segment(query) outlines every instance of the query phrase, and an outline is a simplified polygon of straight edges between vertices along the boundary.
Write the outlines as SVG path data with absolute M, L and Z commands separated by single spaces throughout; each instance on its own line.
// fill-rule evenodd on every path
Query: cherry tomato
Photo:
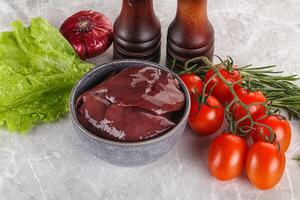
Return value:
M 192 130 L 199 135 L 204 136 L 212 134 L 216 132 L 221 126 L 223 122 L 224 118 L 224 109 L 219 101 L 214 97 L 211 95 L 207 97 L 206 104 L 203 104 L 205 103 L 199 105 L 195 97 L 197 95 L 192 95 L 191 100 L 191 109 L 189 117 L 188 123 Z
M 286 152 L 289 146 L 291 139 L 291 128 L 289 123 L 283 116 L 279 115 L 268 115 L 267 117 L 259 118 L 256 122 L 264 124 L 270 127 L 276 135 L 276 139 L 275 141 L 279 143 L 281 148 L 283 152 Z M 262 125 L 256 125 L 253 127 L 254 129 L 251 134 L 254 143 L 255 142 L 260 141 L 264 141 L 266 136 L 268 137 L 270 136 L 270 132 L 267 127 L 266 127 Z
M 202 93 L 202 89 L 203 83 L 200 77 L 192 73 L 188 74 L 184 74 L 180 75 L 181 80 L 184 82 L 187 87 L 189 92 L 194 93 L 198 92 L 196 93 L 200 94 Z
M 266 110 L 265 106 L 261 104 L 251 105 L 249 104 L 258 103 L 263 103 L 267 102 L 265 97 L 261 91 L 251 91 L 247 89 L 237 86 L 236 88 L 235 86 L 235 91 L 240 100 L 245 104 L 248 105 L 248 109 L 253 120 L 256 120 L 258 116 L 265 114 Z M 237 120 L 242 118 L 247 114 L 247 110 L 242 107 L 241 105 L 236 103 L 232 107 L 232 114 L 234 119 Z M 247 119 L 242 121 L 242 122 L 238 124 L 238 127 L 244 126 L 248 126 L 250 125 L 250 121 L 251 120 Z
M 249 179 L 252 184 L 258 188 L 264 190 L 269 189 L 275 186 L 280 180 L 284 172 L 285 166 L 285 158 L 284 154 L 280 148 L 279 150 L 276 144 L 260 141 L 254 144 L 249 150 L 247 155 L 246 164 L 246 172 Z
M 220 180 L 230 180 L 236 177 L 243 171 L 245 164 L 247 153 L 247 144 L 244 138 L 238 136 L 231 133 L 225 133 L 215 138 L 211 143 L 208 155 L 208 163 L 211 174 L 215 177 Z
M 226 84 L 218 77 L 214 77 L 209 83 L 206 89 L 206 93 L 208 93 L 210 92 L 212 87 L 214 87 L 211 94 L 215 96 L 221 103 L 226 104 L 230 102 L 233 98 L 233 96 L 230 90 Z M 224 78 L 228 81 L 232 83 L 236 82 L 242 79 L 237 69 L 230 72 L 227 70 L 223 68 L 219 68 L 219 71 Z M 212 77 L 215 73 L 213 70 L 210 70 L 206 73 L 204 82 L 207 83 Z

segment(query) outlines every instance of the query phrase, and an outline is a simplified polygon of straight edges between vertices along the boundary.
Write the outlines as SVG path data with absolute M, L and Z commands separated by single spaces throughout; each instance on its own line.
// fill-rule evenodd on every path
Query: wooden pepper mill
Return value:
M 161 34 L 161 26 L 159 21 L 154 12 L 153 5 L 153 0 L 123 0 L 121 12 L 117 18 L 114 24 L 114 40 L 113 44 L 114 48 L 114 59 L 125 58 L 132 58 L 148 60 L 156 62 L 159 62 L 160 58 Z
M 175 59 L 176 61 L 176 68 L 183 66 L 186 61 L 192 58 L 201 56 L 205 56 L 212 60 L 214 49 L 214 31 L 212 26 L 207 16 L 207 0 L 177 0 L 177 13 L 174 20 L 171 23 L 168 29 L 167 42 L 167 66 L 170 67 Z

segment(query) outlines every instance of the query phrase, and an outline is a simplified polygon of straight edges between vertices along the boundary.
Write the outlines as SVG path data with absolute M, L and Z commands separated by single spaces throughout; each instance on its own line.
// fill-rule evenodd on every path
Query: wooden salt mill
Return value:
M 117 18 L 114 24 L 114 40 L 113 44 L 114 50 L 114 59 L 125 58 L 132 58 L 148 60 L 156 62 L 159 62 L 160 58 L 161 34 L 161 26 L 159 21 L 154 12 L 153 5 L 153 0 L 123 0 L 121 12 Z
M 167 66 L 170 67 L 176 58 L 176 67 L 182 67 L 186 61 L 192 58 L 201 56 L 205 56 L 212 60 L 214 49 L 214 31 L 212 26 L 207 16 L 207 0 L 177 0 L 177 12 L 175 18 L 171 23 L 168 29 L 167 42 Z

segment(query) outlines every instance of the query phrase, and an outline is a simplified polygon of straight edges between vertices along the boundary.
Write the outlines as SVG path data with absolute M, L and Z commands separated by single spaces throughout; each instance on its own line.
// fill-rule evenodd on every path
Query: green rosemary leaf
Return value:
M 299 163 L 300 166 L 300 155 L 297 156 L 292 159 L 296 161 Z
M 276 109 L 282 109 L 286 110 L 289 115 L 289 119 L 300 119 L 300 87 L 296 83 L 296 81 L 300 80 L 300 77 L 296 75 L 284 75 L 282 71 L 276 70 L 276 65 L 272 65 L 260 67 L 256 67 L 252 65 L 248 65 L 237 68 L 241 74 L 244 79 L 249 79 L 250 84 L 252 89 L 257 89 L 263 92 L 267 99 L 272 102 L 270 107 Z M 188 63 L 193 63 L 192 71 L 204 79 L 206 73 L 210 68 L 207 66 L 200 66 L 201 57 L 199 58 L 195 58 L 188 62 L 187 61 L 186 67 L 190 67 Z M 232 60 L 226 60 L 216 66 L 222 66 L 226 61 L 232 65 L 233 65 Z M 195 67 L 195 61 L 199 62 L 197 67 Z

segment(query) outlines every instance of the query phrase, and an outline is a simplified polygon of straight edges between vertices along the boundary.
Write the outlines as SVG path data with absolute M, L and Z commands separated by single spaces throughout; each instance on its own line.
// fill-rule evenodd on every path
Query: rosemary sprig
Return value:
M 292 159 L 296 161 L 299 163 L 300 166 L 300 155 L 297 156 Z
M 265 95 L 269 101 L 272 101 L 270 106 L 274 108 L 283 109 L 287 111 L 290 119 L 300 119 L 300 87 L 294 83 L 300 78 L 297 75 L 285 76 L 282 75 L 283 71 L 276 71 L 273 69 L 277 66 L 255 67 L 247 66 L 239 68 L 240 72 L 243 77 L 249 78 L 252 86 L 253 87 L 262 91 Z
M 257 89 L 263 92 L 266 97 L 271 103 L 269 106 L 273 110 L 279 110 L 281 109 L 286 110 L 289 116 L 289 119 L 300 119 L 300 87 L 295 83 L 300 79 L 297 75 L 293 75 L 287 76 L 283 75 L 283 71 L 277 71 L 275 65 L 266 66 L 260 67 L 255 67 L 252 65 L 248 65 L 241 67 L 233 67 L 233 61 L 230 57 L 224 61 L 220 59 L 223 67 L 232 67 L 239 70 L 244 80 L 249 80 L 244 82 L 244 84 L 250 84 L 252 89 Z M 185 70 L 187 69 L 203 78 L 205 77 L 205 73 L 210 69 L 208 66 L 199 66 L 204 63 L 201 61 L 202 57 L 198 57 L 186 62 L 185 66 Z

